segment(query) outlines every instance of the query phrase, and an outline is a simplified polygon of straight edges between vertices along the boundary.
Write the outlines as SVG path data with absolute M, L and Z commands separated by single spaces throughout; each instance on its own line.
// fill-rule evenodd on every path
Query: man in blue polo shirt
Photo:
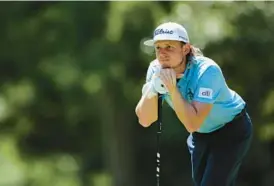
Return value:
M 143 85 L 142 96 L 136 107 L 136 114 L 142 126 L 147 127 L 157 120 L 157 105 L 158 93 L 163 94 L 165 100 L 174 110 L 178 118 L 190 134 L 187 140 L 192 162 L 192 173 L 193 181 L 195 186 L 233 186 L 235 182 L 240 166 L 250 145 L 252 134 L 252 124 L 250 119 L 246 110 L 246 103 L 237 93 L 229 88 L 219 66 L 213 60 L 202 55 L 200 51 L 190 44 L 187 32 L 183 26 L 176 23 L 169 22 L 159 25 L 154 32 L 154 38 L 145 42 L 145 45 L 154 46 L 156 51 L 156 59 L 150 63 L 147 73 L 146 83 Z

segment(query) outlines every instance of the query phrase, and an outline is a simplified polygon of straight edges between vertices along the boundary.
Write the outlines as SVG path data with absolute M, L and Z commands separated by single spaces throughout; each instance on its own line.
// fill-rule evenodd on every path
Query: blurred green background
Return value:
M 1 83 L 0 98 L 0 186 L 155 186 L 156 125 L 146 128 L 141 127 L 135 115 L 135 107 L 141 95 L 141 89 L 149 62 L 155 58 L 150 49 L 142 47 L 142 40 L 151 36 L 155 27 L 165 21 L 177 21 L 187 28 L 192 44 L 202 49 L 205 55 L 215 60 L 221 67 L 230 87 L 240 93 L 248 103 L 255 130 L 253 143 L 239 175 L 238 186 L 274 186 L 274 77 L 274 3 L 269 2 L 113 2 L 35 2 L 0 2 L 0 79 Z M 161 145 L 161 163 L 162 169 L 161 186 L 191 186 L 191 171 L 190 158 L 186 144 L 186 138 L 188 134 L 171 109 L 165 104 L 163 119 L 164 124 Z

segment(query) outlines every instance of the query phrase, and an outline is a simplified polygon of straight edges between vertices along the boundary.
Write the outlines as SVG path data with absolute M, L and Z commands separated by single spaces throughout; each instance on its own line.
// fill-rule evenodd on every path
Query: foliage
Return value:
M 273 33 L 274 29 L 274 4 L 269 2 L 119 2 L 1 2 L 0 11 L 0 55 L 1 59 L 0 68 L 0 129 L 0 163 L 0 185 L 7 186 L 92 186 L 155 185 L 155 153 L 156 127 L 142 128 L 138 123 L 134 110 L 139 98 L 147 67 L 154 56 L 146 54 L 152 51 L 142 46 L 144 38 L 150 37 L 155 26 L 164 21 L 171 20 L 184 24 L 187 28 L 193 44 L 203 49 L 204 54 L 215 60 L 222 68 L 229 86 L 241 94 L 246 101 L 254 124 L 255 133 L 252 147 L 238 179 L 239 186 L 269 186 L 273 184 L 274 130 L 274 87 L 272 74 L 274 70 L 272 49 L 274 45 Z M 164 131 L 162 141 L 162 185 L 191 185 L 191 169 L 185 141 L 188 134 L 167 105 L 164 109 Z

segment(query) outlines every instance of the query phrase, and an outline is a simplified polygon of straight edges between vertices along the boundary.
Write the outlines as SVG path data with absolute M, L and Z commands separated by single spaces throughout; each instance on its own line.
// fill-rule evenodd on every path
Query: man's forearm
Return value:
M 178 118 L 184 125 L 188 132 L 192 132 L 197 131 L 198 127 L 199 129 L 200 123 L 198 113 L 195 107 L 189 103 L 185 100 L 183 98 L 181 94 L 177 88 L 173 91 L 173 92 L 171 96 L 172 103 L 176 114 Z
M 137 117 L 138 115 L 139 122 L 142 126 L 146 127 L 150 126 L 153 122 L 157 120 L 158 116 L 157 111 L 157 104 L 158 104 L 157 100 L 158 96 L 156 95 L 151 96 L 151 93 L 149 89 L 145 91 L 137 105 L 135 110 Z

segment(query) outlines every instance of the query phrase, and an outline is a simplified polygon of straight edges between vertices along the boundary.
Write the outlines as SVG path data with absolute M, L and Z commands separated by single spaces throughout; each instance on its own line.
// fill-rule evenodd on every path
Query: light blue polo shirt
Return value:
M 212 59 L 202 56 L 191 57 L 191 60 L 188 64 L 183 77 L 178 81 L 177 86 L 181 93 L 184 99 L 185 99 L 190 103 L 194 101 L 213 104 L 213 106 L 209 114 L 197 132 L 203 133 L 207 133 L 211 132 L 220 128 L 233 119 L 244 107 L 246 103 L 236 92 L 230 89 L 226 83 L 226 81 L 220 68 Z M 157 60 L 154 60 L 150 65 L 147 72 L 147 81 L 149 81 L 154 72 L 159 68 L 159 64 Z M 170 97 L 167 93 L 164 97 L 166 102 L 173 108 Z

